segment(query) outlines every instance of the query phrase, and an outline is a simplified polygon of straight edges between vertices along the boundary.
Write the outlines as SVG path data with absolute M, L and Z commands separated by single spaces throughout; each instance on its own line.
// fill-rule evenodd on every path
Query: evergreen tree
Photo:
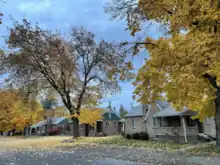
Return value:
M 114 110 L 112 108 L 112 104 L 110 100 L 109 103 L 107 107 L 108 110 L 110 111 Z
M 129 112 L 126 110 L 125 109 L 123 106 L 124 105 L 120 105 L 119 112 L 120 117 L 122 118 Z
M 113 112 L 116 113 L 116 107 L 114 105 L 113 110 Z

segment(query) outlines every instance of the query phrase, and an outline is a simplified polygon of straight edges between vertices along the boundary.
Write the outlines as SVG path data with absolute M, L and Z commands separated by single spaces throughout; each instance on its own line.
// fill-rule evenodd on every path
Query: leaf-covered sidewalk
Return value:
M 112 147 L 108 146 L 104 147 L 92 146 L 82 147 L 78 147 L 80 146 L 72 148 L 63 148 L 47 150 L 32 150 L 34 149 L 16 151 L 4 152 L 1 157 L 0 165 L 7 165 L 11 164 L 16 165 L 41 165 L 45 164 L 50 165 L 93 165 L 91 164 L 100 165 L 110 165 L 114 164 L 127 165 L 163 165 L 215 165 L 219 165 L 220 158 L 216 157 L 190 156 L 190 154 L 184 153 L 165 151 L 158 151 L 146 149 L 129 148 L 121 147 Z
M 1 138 L 0 143 L 0 165 L 7 165 L 11 164 L 16 165 L 46 165 L 63 165 L 61 164 L 69 165 L 73 164 L 90 165 L 94 164 L 99 165 L 103 164 L 108 165 L 116 164 L 125 165 L 141 165 L 145 164 L 150 165 L 158 165 L 156 164 L 165 165 L 202 165 L 206 164 L 211 165 L 219 165 L 220 158 L 215 155 L 207 154 L 194 154 L 193 151 L 201 150 L 199 148 L 189 152 L 182 149 L 190 149 L 189 145 L 185 145 L 152 141 L 146 141 L 128 140 L 118 136 L 112 136 L 114 137 L 90 138 L 80 138 L 72 141 L 70 137 L 52 137 L 12 138 Z M 206 151 L 210 150 L 210 146 L 209 148 L 205 148 Z M 64 141 L 66 143 L 60 143 Z

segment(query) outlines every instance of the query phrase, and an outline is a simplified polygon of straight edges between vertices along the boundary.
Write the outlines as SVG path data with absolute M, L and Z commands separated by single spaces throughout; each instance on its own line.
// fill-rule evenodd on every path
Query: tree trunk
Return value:
M 215 114 L 215 119 L 216 133 L 216 147 L 220 149 L 220 89 L 217 89 L 217 93 L 216 91 L 217 95 L 216 93 L 217 96 L 215 100 L 216 111 Z
M 47 122 L 45 126 L 47 126 L 45 128 L 45 132 L 46 136 L 49 136 L 50 134 L 49 130 L 51 129 L 51 121 L 52 123 L 51 119 L 52 120 L 49 116 L 46 120 Z
M 78 138 L 80 136 L 79 133 L 79 122 L 78 118 L 73 117 L 72 119 L 73 121 L 73 126 L 72 124 L 73 130 L 73 138 Z

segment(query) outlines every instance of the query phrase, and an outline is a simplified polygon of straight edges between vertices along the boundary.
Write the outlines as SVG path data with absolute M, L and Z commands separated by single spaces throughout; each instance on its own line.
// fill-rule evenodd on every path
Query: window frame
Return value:
M 136 123 L 135 118 L 132 118 L 132 128 L 135 129 L 136 127 Z
M 105 127 L 108 128 L 109 126 L 109 122 L 107 120 L 105 123 Z

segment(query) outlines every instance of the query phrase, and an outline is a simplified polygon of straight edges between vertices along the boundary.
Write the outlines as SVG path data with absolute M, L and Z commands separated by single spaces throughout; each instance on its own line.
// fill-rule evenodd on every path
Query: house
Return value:
M 203 123 L 204 133 L 209 136 L 215 139 L 216 137 L 216 130 L 215 121 L 214 117 L 210 117 L 212 118 L 206 118 L 206 119 Z
M 154 132 L 155 138 L 159 140 L 172 141 L 182 143 L 193 143 L 198 141 L 198 136 L 197 138 L 198 133 L 202 133 L 202 123 L 201 123 L 197 120 L 192 120 L 191 117 L 196 115 L 195 112 L 191 111 L 186 108 L 184 108 L 182 112 L 177 112 L 173 107 L 169 106 L 157 113 L 153 116 L 154 126 L 153 128 Z
M 158 101 L 151 105 L 140 105 L 133 108 L 125 117 L 125 134 L 132 134 L 138 132 L 147 132 L 150 138 L 158 140 L 171 141 L 181 143 L 193 143 L 198 141 L 198 137 L 201 136 L 208 139 L 210 137 L 215 138 L 215 126 L 213 118 L 208 118 L 206 122 L 202 123 L 197 120 L 193 120 L 191 117 L 196 115 L 196 112 L 190 110 L 185 107 L 181 112 L 177 112 L 168 102 L 164 101 Z
M 124 125 L 125 123 L 125 129 L 124 127 L 125 134 L 133 134 L 139 132 L 146 132 L 146 130 L 144 122 L 144 115 L 143 110 L 144 112 L 144 107 L 145 107 L 147 106 L 139 105 L 135 107 L 130 111 L 128 113 L 124 118 L 125 120 Z
M 121 132 L 121 121 L 120 123 L 121 118 L 115 113 L 111 111 L 107 111 L 102 114 L 102 119 L 100 119 L 96 121 L 96 125 L 94 127 L 84 123 L 80 125 L 80 135 L 83 136 L 106 136 L 115 135 Z
M 52 132 L 56 132 L 58 134 L 70 134 L 70 130 L 69 126 L 70 122 L 69 119 L 68 119 L 64 117 L 52 117 L 45 120 L 41 121 L 36 124 L 31 126 L 30 129 L 30 133 L 31 135 L 36 134 L 41 135 L 45 135 L 46 133 L 47 126 L 50 125 L 49 131 Z

